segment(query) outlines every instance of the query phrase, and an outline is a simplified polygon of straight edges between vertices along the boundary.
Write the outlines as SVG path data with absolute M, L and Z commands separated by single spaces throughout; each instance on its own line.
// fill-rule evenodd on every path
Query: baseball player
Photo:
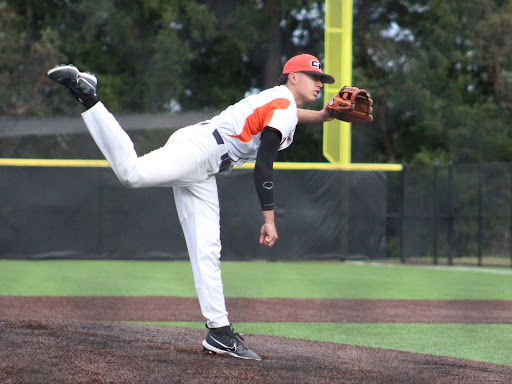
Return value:
M 81 115 L 90 133 L 122 184 L 131 188 L 154 187 L 172 187 L 177 211 L 184 235 L 193 271 L 194 281 L 202 313 L 206 320 L 207 334 L 202 343 L 205 351 L 233 356 L 238 358 L 261 360 L 258 355 L 243 345 L 240 336 L 229 322 L 225 304 L 220 265 L 221 250 L 219 201 L 215 175 L 228 173 L 234 165 L 241 165 L 247 162 L 255 162 L 254 175 L 255 188 L 261 205 L 263 220 L 259 243 L 271 248 L 279 238 L 274 219 L 273 182 L 273 164 L 277 151 L 285 149 L 292 143 L 298 122 L 319 122 L 332 120 L 325 108 L 319 111 L 299 109 L 305 104 L 313 102 L 318 98 L 324 83 L 334 83 L 334 78 L 324 73 L 317 58 L 311 55 L 303 54 L 291 58 L 284 66 L 279 85 L 243 99 L 210 120 L 182 128 L 172 134 L 164 146 L 140 157 L 136 153 L 132 141 L 97 96 L 97 78 L 90 73 L 80 72 L 74 65 L 60 65 L 48 71 L 48 76 L 65 87 L 87 110 Z

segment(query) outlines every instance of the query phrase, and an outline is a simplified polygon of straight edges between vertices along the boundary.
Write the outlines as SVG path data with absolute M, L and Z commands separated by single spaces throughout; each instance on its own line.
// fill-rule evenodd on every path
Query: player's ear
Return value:
M 297 74 L 293 72 L 292 72 L 288 74 L 288 83 L 294 85 L 297 83 Z

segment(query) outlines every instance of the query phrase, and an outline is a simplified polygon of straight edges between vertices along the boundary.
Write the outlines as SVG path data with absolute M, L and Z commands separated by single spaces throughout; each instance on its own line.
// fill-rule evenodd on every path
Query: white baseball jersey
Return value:
M 282 137 L 279 150 L 285 149 L 292 143 L 298 119 L 297 114 L 297 107 L 292 93 L 286 86 L 282 85 L 265 90 L 258 94 L 250 96 L 231 106 L 210 121 L 217 129 L 221 135 L 227 147 L 229 156 L 234 164 L 241 165 L 247 161 L 254 162 L 261 142 L 260 135 L 264 128 L 268 126 L 279 131 Z
M 224 300 L 220 266 L 220 211 L 215 174 L 219 171 L 223 156 L 227 151 L 232 161 L 239 165 L 247 161 L 255 161 L 261 141 L 260 136 L 263 129 L 268 126 L 281 132 L 282 138 L 279 149 L 284 149 L 291 144 L 298 120 L 296 103 L 290 90 L 284 86 L 279 86 L 246 98 L 230 107 L 207 123 L 183 128 L 174 133 L 165 145 L 139 158 L 130 138 L 110 112 L 100 102 L 82 114 L 83 118 L 92 136 L 121 182 L 128 187 L 173 187 L 178 215 L 188 247 L 197 292 L 201 309 L 209 327 L 222 327 L 230 324 Z M 221 134 L 224 144 L 219 143 L 212 133 L 216 130 Z

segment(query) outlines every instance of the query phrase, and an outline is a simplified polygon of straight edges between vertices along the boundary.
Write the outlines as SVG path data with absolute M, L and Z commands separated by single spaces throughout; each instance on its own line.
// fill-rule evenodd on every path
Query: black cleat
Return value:
M 210 330 L 202 343 L 205 351 L 221 354 L 226 354 L 238 358 L 256 360 L 261 360 L 261 357 L 244 346 L 241 341 L 243 341 L 242 335 L 238 333 L 234 333 L 233 325 L 217 328 L 207 328 Z
M 97 79 L 95 75 L 85 72 L 81 72 L 73 65 L 59 65 L 54 68 L 49 70 L 47 74 L 49 78 L 66 87 L 70 94 L 76 99 L 88 108 L 89 108 L 98 102 L 98 99 L 96 91 L 97 85 Z

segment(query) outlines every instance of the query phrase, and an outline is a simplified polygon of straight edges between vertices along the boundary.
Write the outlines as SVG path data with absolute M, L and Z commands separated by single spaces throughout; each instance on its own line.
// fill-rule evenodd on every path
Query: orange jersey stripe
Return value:
M 247 143 L 251 141 L 253 136 L 259 134 L 270 122 L 273 116 L 273 112 L 277 109 L 286 109 L 291 104 L 289 100 L 284 98 L 278 98 L 262 106 L 255 109 L 252 114 L 247 117 L 242 132 L 238 135 L 231 135 L 229 136 L 237 138 L 242 142 Z

